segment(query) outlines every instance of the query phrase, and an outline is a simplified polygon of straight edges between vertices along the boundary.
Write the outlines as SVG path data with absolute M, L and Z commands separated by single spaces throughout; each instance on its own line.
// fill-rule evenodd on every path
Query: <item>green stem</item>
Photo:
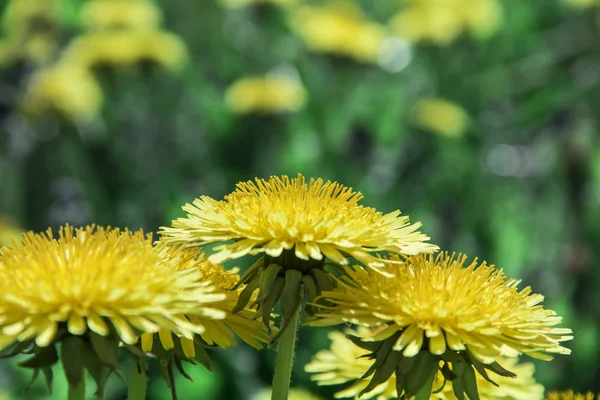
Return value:
M 146 368 L 147 364 L 147 360 L 144 356 L 143 358 L 132 358 L 130 361 L 130 370 L 128 390 L 128 400 L 146 400 L 147 379 Z
M 288 400 L 292 369 L 294 358 L 295 346 L 298 328 L 298 324 L 301 307 L 297 308 L 288 324 L 286 331 L 281 336 L 278 341 L 277 357 L 275 367 L 275 374 L 273 380 L 273 388 L 271 400 Z
M 82 378 L 79 383 L 75 385 L 71 384 L 69 384 L 68 389 L 68 400 L 85 400 L 85 387 L 86 383 L 85 381 L 85 377 L 82 377 Z

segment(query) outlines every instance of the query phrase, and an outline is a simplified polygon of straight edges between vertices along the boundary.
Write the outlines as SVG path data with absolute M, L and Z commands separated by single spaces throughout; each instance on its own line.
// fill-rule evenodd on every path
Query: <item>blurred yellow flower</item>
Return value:
M 320 351 L 315 355 L 310 363 L 306 365 L 305 370 L 313 375 L 311 379 L 316 381 L 320 385 L 335 385 L 352 382 L 351 386 L 336 393 L 334 398 L 356 398 L 363 389 L 367 387 L 369 379 L 360 379 L 370 367 L 373 362 L 367 358 L 360 358 L 368 352 L 356 345 L 342 333 L 334 331 L 329 334 L 331 341 L 330 349 Z M 501 364 L 517 374 L 517 378 L 504 377 L 490 372 L 490 378 L 498 384 L 496 387 L 477 373 L 476 380 L 481 399 L 490 400 L 542 400 L 544 390 L 543 386 L 535 382 L 533 375 L 535 366 L 531 363 L 518 363 L 517 358 L 502 358 Z M 374 398 L 378 400 L 389 400 L 397 398 L 395 373 L 390 378 L 370 392 L 365 394 L 363 398 Z M 430 400 L 457 400 L 450 383 L 446 383 L 440 392 L 431 395 Z M 443 376 L 438 373 L 437 386 L 443 381 Z
M 24 231 L 7 219 L 0 218 L 0 247 L 5 246 L 9 246 L 13 240 L 16 241 L 20 241 L 24 233 Z
M 280 6 L 286 6 L 296 4 L 299 0 L 220 0 L 219 2 L 223 5 L 227 7 L 231 7 L 233 8 L 238 7 L 242 7 L 255 4 L 272 4 Z
M 153 31 L 100 31 L 80 36 L 72 41 L 63 54 L 62 58 L 65 63 L 76 65 L 86 68 L 102 65 L 120 67 L 130 65 L 144 61 L 152 61 L 170 70 L 176 71 L 182 68 L 187 60 L 187 50 L 185 45 L 178 36 L 164 31 Z
M 402 10 L 391 19 L 390 24 L 392 31 L 410 41 L 427 41 L 442 45 L 448 44 L 454 40 L 462 33 L 466 31 L 477 37 L 486 37 L 497 31 L 502 19 L 502 10 L 498 0 L 410 0 Z
M 575 393 L 571 390 L 567 391 L 561 392 L 549 392 L 546 396 L 546 400 L 596 400 L 594 399 L 600 400 L 600 394 L 596 397 L 593 393 L 589 392 L 585 394 Z
M 39 114 L 50 111 L 55 111 L 72 120 L 84 120 L 92 118 L 100 111 L 103 99 L 101 88 L 92 74 L 85 68 L 67 63 L 60 63 L 51 67 L 43 69 L 32 75 L 23 98 L 23 106 L 25 111 L 34 114 Z
M 226 348 L 236 345 L 234 334 L 238 335 L 242 340 L 257 349 L 263 348 L 261 342 L 267 342 L 271 339 L 265 332 L 261 323 L 251 318 L 255 313 L 247 308 L 233 315 L 232 311 L 238 301 L 242 289 L 231 290 L 240 278 L 235 270 L 225 270 L 223 266 L 208 262 L 203 254 L 199 256 L 197 251 L 186 249 L 178 249 L 166 247 L 164 243 L 159 242 L 155 248 L 167 265 L 177 271 L 182 271 L 193 269 L 198 272 L 198 284 L 210 284 L 213 289 L 213 293 L 221 295 L 222 299 L 205 305 L 210 312 L 206 314 L 189 315 L 188 319 L 194 324 L 203 327 L 203 331 L 199 334 L 203 341 L 211 346 L 215 345 L 222 348 Z M 195 354 L 193 340 L 181 338 L 181 344 L 185 355 L 189 358 L 193 358 Z M 171 333 L 167 330 L 163 330 L 159 335 L 163 347 L 168 350 L 172 349 L 174 345 Z M 154 333 L 142 334 L 141 342 L 143 351 L 152 351 Z M 212 318 L 215 311 L 222 317 L 218 319 Z
M 325 400 L 321 397 L 313 394 L 303 389 L 296 389 L 294 388 L 290 390 L 288 400 Z M 256 395 L 251 398 L 251 400 L 271 400 L 271 389 L 265 389 Z
M 240 114 L 255 113 L 266 114 L 284 112 L 292 112 L 301 108 L 305 104 L 306 96 L 306 92 L 304 88 L 300 83 L 293 79 L 282 77 L 270 77 L 248 77 L 237 81 L 228 88 L 225 97 L 226 104 L 232 110 Z
M 59 46 L 56 38 L 47 34 L 38 34 L 28 37 L 22 47 L 22 58 L 36 64 L 41 65 L 50 62 L 58 52 Z
M 330 53 L 346 56 L 361 62 L 377 62 L 381 45 L 387 37 L 385 28 L 377 23 L 367 19 L 358 7 L 349 3 L 338 3 L 325 6 L 303 6 L 291 11 L 291 26 L 293 30 L 306 44 L 311 51 Z
M 438 98 L 426 98 L 418 101 L 413 107 L 411 113 L 411 119 L 413 124 L 424 130 L 446 136 L 455 137 L 462 136 L 468 129 L 470 125 L 470 119 L 467 113 L 459 106 L 446 100 Z
M 67 334 L 79 336 L 92 332 L 102 336 L 116 335 L 123 343 L 131 345 L 137 342 L 139 333 L 154 332 L 164 329 L 189 338 L 203 331 L 202 326 L 193 325 L 184 315 L 204 315 L 219 319 L 224 317 L 209 306 L 224 299 L 225 294 L 215 293 L 211 283 L 198 283 L 199 273 L 194 269 L 178 271 L 165 267 L 159 255 L 153 249 L 150 236 L 144 237 L 143 233 L 89 227 L 77 229 L 68 226 L 61 228 L 57 239 L 49 229 L 45 234 L 27 233 L 21 243 L 11 247 L 3 248 L 0 257 L 0 349 L 17 342 L 34 341 L 40 348 L 52 345 L 56 338 Z
M 11 0 L 8 4 L 3 14 L 2 21 L 3 26 L 10 35 L 19 35 L 25 32 L 31 31 L 33 23 L 43 21 L 53 21 L 57 20 L 60 14 L 61 0 Z
M 152 0 L 92 0 L 84 3 L 81 13 L 82 20 L 85 26 L 89 29 L 107 29 L 116 28 L 139 29 L 155 29 L 159 27 L 161 23 L 162 17 L 161 12 Z

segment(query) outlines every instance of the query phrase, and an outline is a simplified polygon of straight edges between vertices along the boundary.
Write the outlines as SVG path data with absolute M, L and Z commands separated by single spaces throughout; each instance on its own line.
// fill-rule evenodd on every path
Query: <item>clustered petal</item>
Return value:
M 428 348 L 433 355 L 441 355 L 448 349 L 455 351 L 467 350 L 484 364 L 491 364 L 501 356 L 513 357 L 523 353 L 536 358 L 547 360 L 552 358 L 545 353 L 569 354 L 570 350 L 559 344 L 572 338 L 570 329 L 553 327 L 561 322 L 561 318 L 553 311 L 544 309 L 541 304 L 544 296 L 532 293 L 530 286 L 518 291 L 519 280 L 508 279 L 502 271 L 483 263 L 478 266 L 476 260 L 465 267 L 466 256 L 456 256 L 445 253 L 437 256 L 420 255 L 409 258 L 403 263 L 397 258 L 387 265 L 387 271 L 393 275 L 392 279 L 358 268 L 345 267 L 349 278 L 341 278 L 339 289 L 324 293 L 323 297 L 334 305 L 320 313 L 313 325 L 331 325 L 348 322 L 364 326 L 376 326 L 387 323 L 386 329 L 364 335 L 363 341 L 379 341 L 400 334 L 394 346 L 394 350 L 403 352 L 404 357 L 413 357 L 423 348 Z
M 256 349 L 262 349 L 262 343 L 268 342 L 270 338 L 261 323 L 251 318 L 255 312 L 246 308 L 234 314 L 233 310 L 239 298 L 242 288 L 231 290 L 240 279 L 236 270 L 227 270 L 221 265 L 210 263 L 205 256 L 190 249 L 176 249 L 159 242 L 156 249 L 169 267 L 176 271 L 185 270 L 195 270 L 198 274 L 198 284 L 209 284 L 213 287 L 214 293 L 223 296 L 220 300 L 206 304 L 203 311 L 187 316 L 191 323 L 203 327 L 203 331 L 199 335 L 207 345 L 225 348 L 236 345 L 235 334 Z M 169 350 L 174 347 L 172 335 L 168 332 L 159 332 L 159 337 L 164 348 Z M 194 357 L 194 347 L 190 339 L 181 338 L 182 347 L 188 357 Z M 149 333 L 142 337 L 142 350 L 149 351 L 153 346 L 153 334 Z
M 126 344 L 135 344 L 141 332 L 158 332 L 161 328 L 192 340 L 194 333 L 206 332 L 206 328 L 189 321 L 184 315 L 198 315 L 221 320 L 225 316 L 213 310 L 212 305 L 225 299 L 225 293 L 217 293 L 210 282 L 202 282 L 200 272 L 192 268 L 177 270 L 166 268 L 163 261 L 152 245 L 150 236 L 145 237 L 141 231 L 133 233 L 126 230 L 97 228 L 93 226 L 75 230 L 71 225 L 60 229 L 57 239 L 49 229 L 45 234 L 27 233 L 21 243 L 14 243 L 13 248 L 2 248 L 0 258 L 0 347 L 4 348 L 17 341 L 22 342 L 35 339 L 37 346 L 50 346 L 61 332 L 73 335 L 82 335 L 89 331 L 105 337 L 113 332 Z
M 383 262 L 371 253 L 383 251 L 411 255 L 435 251 L 438 247 L 424 242 L 430 239 L 417 231 L 421 223 L 410 224 L 408 216 L 400 216 L 400 211 L 383 214 L 372 208 L 359 205 L 362 194 L 338 183 L 311 179 L 307 185 L 304 178 L 300 175 L 292 180 L 286 176 L 239 183 L 236 190 L 220 202 L 204 195 L 182 208 L 189 214 L 173 222 L 173 227 L 162 227 L 163 240 L 170 245 L 182 245 L 190 247 L 233 241 L 216 247 L 208 261 L 217 263 L 251 254 L 264 253 L 273 257 L 279 257 L 284 250 L 294 250 L 296 257 L 303 260 L 322 260 L 325 256 L 337 263 L 344 265 L 349 264 L 348 257 L 353 257 L 371 268 L 383 268 Z
M 334 331 L 329 334 L 331 344 L 329 349 L 320 351 L 315 355 L 310 363 L 306 365 L 305 370 L 313 374 L 311 378 L 320 385 L 335 385 L 352 382 L 351 386 L 335 393 L 335 398 L 356 398 L 369 383 L 369 379 L 361 379 L 373 362 L 365 357 L 365 350 L 356 345 L 342 333 Z M 535 382 L 533 375 L 535 369 L 533 363 L 518 363 L 518 358 L 503 358 L 501 363 L 516 373 L 516 378 L 504 377 L 490 372 L 490 377 L 499 385 L 496 386 L 484 379 L 481 375 L 477 374 L 477 385 L 479 390 L 480 398 L 490 400 L 542 400 L 544 391 L 543 386 Z M 396 377 L 394 373 L 390 378 L 370 392 L 361 397 L 365 399 L 389 400 L 397 398 L 396 387 Z M 431 395 L 430 400 L 457 400 L 450 383 L 446 383 L 442 389 Z M 444 381 L 442 376 L 439 372 L 433 388 L 440 386 Z M 367 330 L 363 328 L 356 332 L 348 330 L 349 334 L 355 335 L 363 333 Z

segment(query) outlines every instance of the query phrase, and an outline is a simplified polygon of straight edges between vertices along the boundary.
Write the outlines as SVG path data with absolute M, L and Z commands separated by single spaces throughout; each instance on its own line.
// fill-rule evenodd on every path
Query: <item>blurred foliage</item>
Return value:
M 202 194 L 219 198 L 233 189 L 236 181 L 281 174 L 319 176 L 353 186 L 365 194 L 364 203 L 385 212 L 399 208 L 424 224 L 424 230 L 439 246 L 488 260 L 546 295 L 546 306 L 557 311 L 575 332 L 572 356 L 536 365 L 537 377 L 548 389 L 600 390 L 599 263 L 600 249 L 600 149 L 597 136 L 600 72 L 600 4 L 593 0 L 421 0 L 344 1 L 158 0 L 2 0 L 0 55 L 0 214 L 7 223 L 0 223 L 0 242 L 22 229 L 42 230 L 68 222 L 77 225 L 94 223 L 154 231 L 182 214 L 179 206 Z M 274 351 L 256 352 L 244 345 L 225 351 L 214 351 L 215 372 L 189 367 L 194 384 L 180 378 L 180 399 L 247 399 L 269 385 L 274 361 Z M 317 387 L 302 369 L 316 351 L 328 347 L 326 329 L 302 329 L 293 384 L 329 399 L 337 388 Z M 4 362 L 0 382 L 18 398 L 29 377 Z M 167 399 L 168 390 L 158 379 L 151 384 L 151 399 Z M 124 398 L 124 386 L 113 378 L 108 399 Z M 44 398 L 44 389 L 36 384 L 26 398 Z M 60 399 L 65 389 L 57 384 L 52 398 Z

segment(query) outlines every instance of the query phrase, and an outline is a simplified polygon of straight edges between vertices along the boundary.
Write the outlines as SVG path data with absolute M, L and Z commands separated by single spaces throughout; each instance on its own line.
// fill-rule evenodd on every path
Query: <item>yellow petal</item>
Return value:
M 152 351 L 154 334 L 152 333 L 143 333 L 141 336 L 141 345 L 142 351 L 147 352 L 148 352 Z
M 439 355 L 443 354 L 446 350 L 446 342 L 445 338 L 443 334 L 429 338 L 429 348 L 431 353 L 435 355 Z
M 174 348 L 174 344 L 171 331 L 166 330 L 162 329 L 158 332 L 159 336 L 159 337 L 164 349 L 166 350 L 170 350 Z
M 72 313 L 68 320 L 68 327 L 67 327 L 69 332 L 74 335 L 81 335 L 86 332 L 87 328 L 87 326 L 86 322 L 84 318 L 80 316 Z
M 184 353 L 187 358 L 193 358 L 195 355 L 195 348 L 194 341 L 189 339 L 184 338 L 180 338 L 181 342 L 182 349 Z

